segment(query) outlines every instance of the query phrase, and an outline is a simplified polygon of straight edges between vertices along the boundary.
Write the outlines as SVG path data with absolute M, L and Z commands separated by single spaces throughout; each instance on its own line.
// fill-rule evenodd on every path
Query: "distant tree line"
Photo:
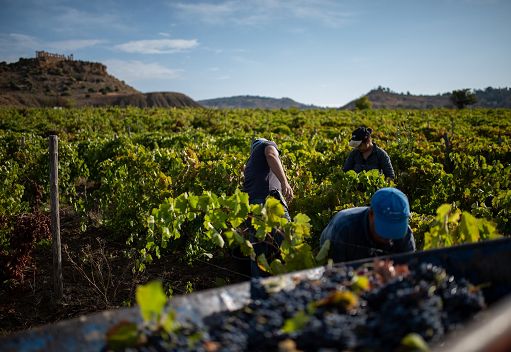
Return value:
M 511 88 L 495 88 L 489 87 L 483 90 L 473 90 L 467 89 L 455 90 L 451 93 L 450 98 L 451 102 L 458 108 L 462 109 L 469 105 L 474 105 L 478 107 L 498 107 L 511 108 Z
M 462 109 L 469 105 L 475 104 L 477 101 L 476 95 L 469 89 L 463 89 L 459 90 L 456 90 L 452 91 L 450 98 L 451 102 L 459 109 Z
M 494 107 L 503 108 L 511 108 L 511 88 L 498 88 L 488 87 L 482 90 L 472 89 L 464 89 L 454 90 L 449 93 L 437 94 L 437 96 L 448 96 L 453 105 L 460 109 L 462 109 L 470 105 L 474 105 L 474 107 L 483 107 L 490 108 Z M 409 96 L 411 95 L 409 91 L 405 93 L 399 93 L 394 91 L 387 87 L 379 86 L 372 91 L 394 94 L 402 96 Z M 360 99 L 355 102 L 358 103 L 357 109 L 366 109 L 371 108 L 366 101 Z
M 475 90 L 474 92 L 477 98 L 477 106 L 494 107 L 504 107 L 511 108 L 511 88 L 496 88 L 488 87 L 483 90 Z

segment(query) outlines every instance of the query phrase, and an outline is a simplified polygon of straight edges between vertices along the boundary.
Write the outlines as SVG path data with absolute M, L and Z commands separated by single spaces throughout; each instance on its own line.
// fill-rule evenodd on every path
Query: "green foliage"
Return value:
M 27 204 L 21 200 L 24 193 L 24 186 L 18 183 L 19 171 L 19 167 L 17 163 L 12 161 L 8 161 L 1 165 L 0 166 L 0 178 L 1 182 L 0 193 L 0 251 L 7 248 L 9 241 L 10 234 L 13 229 L 12 219 L 17 215 L 27 210 Z
M 403 171 L 400 171 L 396 180 L 397 186 L 408 196 L 412 210 L 419 213 L 434 214 L 435 210 L 443 203 L 454 199 L 452 190 L 455 188 L 453 175 L 445 172 L 443 165 L 434 161 L 432 156 L 421 156 L 417 153 L 407 153 L 402 157 L 407 159 L 403 161 L 404 166 Z
M 469 89 L 462 89 L 460 90 L 454 90 L 451 94 L 450 99 L 453 104 L 459 109 L 462 109 L 468 105 L 476 104 L 477 100 L 476 95 Z
M 286 320 L 282 328 L 282 331 L 286 333 L 291 334 L 302 329 L 307 325 L 310 320 L 311 316 L 307 313 L 304 311 L 300 311 L 293 316 L 293 317 Z
M 159 166 L 154 160 L 153 154 L 141 146 L 129 145 L 123 151 L 113 158 L 99 163 L 100 187 L 94 191 L 91 198 L 98 201 L 98 209 L 101 215 L 102 223 L 111 230 L 113 235 L 120 238 L 135 240 L 143 233 L 147 211 L 155 206 L 171 193 L 170 187 L 172 180 L 159 170 Z
M 290 223 L 283 217 L 284 209 L 278 200 L 269 197 L 264 205 L 254 204 L 250 205 L 248 201 L 248 194 L 237 190 L 230 196 L 223 195 L 218 196 L 211 192 L 205 192 L 199 196 L 188 193 L 184 193 L 175 198 L 168 198 L 157 208 L 153 209 L 152 213 L 148 218 L 148 233 L 145 247 L 140 249 L 138 259 L 139 269 L 143 269 L 146 262 L 151 262 L 154 255 L 159 258 L 162 250 L 168 247 L 171 242 L 182 237 L 181 230 L 186 223 L 201 218 L 202 227 L 197 228 L 195 233 L 188 233 L 187 236 L 196 236 L 200 242 L 208 242 L 219 247 L 226 245 L 232 247 L 239 247 L 243 253 L 256 260 L 261 268 L 270 273 L 282 273 L 316 266 L 318 263 L 313 254 L 312 248 L 303 241 L 310 233 L 309 217 L 303 214 L 297 214 Z M 253 227 L 256 239 L 262 241 L 275 230 L 280 232 L 283 236 L 283 240 L 280 246 L 280 254 L 282 261 L 276 259 L 268 264 L 264 254 L 256 258 L 256 254 L 248 238 L 247 222 Z
M 119 323 L 111 328 L 107 333 L 107 344 L 110 349 L 119 350 L 137 346 L 142 344 L 147 341 L 147 336 L 153 334 L 159 334 L 167 336 L 180 333 L 181 325 L 176 319 L 176 313 L 174 309 L 170 308 L 166 309 L 168 301 L 163 288 L 161 281 L 153 281 L 143 285 L 138 286 L 136 292 L 136 299 L 144 323 L 139 327 L 137 324 L 124 321 Z
M 24 186 L 18 183 L 19 179 L 19 173 L 20 169 L 18 164 L 13 161 L 7 161 L 0 166 L 0 178 L 2 186 L 0 189 L 0 217 L 10 217 L 20 213 L 27 208 L 22 199 L 24 191 Z
M 411 225 L 420 250 L 438 208 L 444 203 L 455 204 L 456 209 L 495 222 L 500 233 L 511 234 L 510 216 L 511 200 L 511 111 L 502 109 L 438 110 L 363 110 L 277 110 L 146 109 L 111 107 L 74 109 L 0 109 L 0 176 L 2 180 L 0 212 L 2 244 L 8 243 L 12 225 L 18 215 L 37 207 L 49 209 L 48 134 L 59 135 L 59 187 L 61 205 L 74 207 L 83 225 L 98 220 L 115 238 L 126 241 L 126 250 L 136 258 L 139 268 L 163 255 L 185 250 L 187 261 L 224 253 L 230 247 L 238 245 L 247 256 L 253 252 L 243 221 L 258 227 L 258 236 L 268 235 L 268 228 L 276 228 L 288 237 L 281 247 L 280 261 L 260 257 L 260 266 L 275 273 L 325 262 L 324 251 L 318 247 L 320 233 L 336 212 L 347 207 L 368 205 L 371 195 L 381 187 L 396 186 L 409 197 L 412 213 Z M 289 223 L 281 224 L 277 206 L 268 203 L 269 218 L 259 209 L 246 206 L 243 196 L 238 193 L 243 181 L 243 165 L 248 157 L 250 141 L 256 135 L 276 140 L 282 153 L 281 158 L 295 195 L 288 212 L 307 216 Z M 359 125 L 374 126 L 373 138 L 391 157 L 396 176 L 395 181 L 388 181 L 376 171 L 364 173 L 342 172 L 342 166 L 350 150 L 347 144 L 352 130 Z M 149 220 L 153 208 L 160 210 L 152 226 Z
M 501 227 L 505 233 L 511 233 L 511 189 L 506 191 L 500 191 L 497 195 L 492 201 L 492 205 L 494 209 L 498 209 L 496 216 L 497 221 L 500 223 Z
M 142 286 L 138 286 L 136 292 L 136 301 L 139 306 L 142 317 L 146 323 L 160 320 L 162 315 L 163 309 L 167 302 L 167 298 L 163 290 L 162 282 L 158 281 L 154 281 Z
M 409 333 L 402 339 L 401 344 L 400 351 L 421 352 L 429 352 L 430 350 L 429 346 L 428 346 L 421 335 L 416 333 Z
M 426 232 L 424 239 L 424 249 L 439 248 L 446 247 L 466 243 L 472 243 L 490 239 L 494 239 L 500 236 L 496 230 L 495 226 L 489 221 L 485 219 L 478 219 L 466 211 L 461 211 L 452 207 L 452 205 L 444 204 L 438 208 L 436 218 L 428 232 Z
M 372 104 L 371 102 L 367 96 L 365 96 L 358 98 L 355 102 L 355 108 L 358 110 L 368 110 L 372 108 Z

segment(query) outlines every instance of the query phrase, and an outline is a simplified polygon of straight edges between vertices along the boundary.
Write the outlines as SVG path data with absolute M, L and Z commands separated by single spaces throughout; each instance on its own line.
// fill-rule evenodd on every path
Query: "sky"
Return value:
M 75 60 L 105 63 L 108 72 L 141 92 L 171 91 L 183 93 L 196 100 L 246 95 L 280 98 L 286 97 L 302 103 L 326 107 L 340 107 L 380 86 L 399 93 L 433 95 L 466 88 L 475 89 L 511 87 L 511 0 L 221 0 L 217 1 L 171 0 L 91 0 L 81 1 L 59 0 L 0 0 L 0 61 L 15 62 L 21 58 L 34 58 L 36 49 L 73 56 Z

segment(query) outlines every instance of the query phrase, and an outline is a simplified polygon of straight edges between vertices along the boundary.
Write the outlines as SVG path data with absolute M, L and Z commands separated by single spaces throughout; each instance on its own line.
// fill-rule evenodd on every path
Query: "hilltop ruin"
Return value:
M 74 59 L 73 54 L 67 56 L 62 54 L 51 53 L 44 51 L 36 51 L 36 58 L 38 59 L 42 59 L 52 61 L 59 61 L 66 60 L 73 61 Z

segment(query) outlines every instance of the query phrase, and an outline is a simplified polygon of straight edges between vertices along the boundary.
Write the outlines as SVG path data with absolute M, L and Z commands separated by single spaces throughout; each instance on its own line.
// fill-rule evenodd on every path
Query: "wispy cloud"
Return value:
M 223 2 L 214 4 L 205 2 L 199 3 L 180 3 L 173 5 L 178 9 L 182 11 L 185 15 L 190 15 L 203 22 L 216 23 L 224 22 L 228 18 L 232 17 L 241 10 L 241 4 L 235 1 L 225 1 Z
M 199 45 L 196 39 L 189 40 L 181 39 L 159 39 L 155 40 L 149 40 L 131 41 L 126 43 L 120 44 L 115 46 L 116 49 L 126 52 L 130 53 L 153 54 L 158 54 L 173 53 L 183 51 L 197 47 Z
M 146 63 L 136 60 L 127 61 L 119 60 L 106 60 L 104 62 L 110 73 L 119 78 L 128 81 L 145 80 L 174 79 L 179 78 L 183 70 L 169 68 L 157 63 Z
M 58 32 L 70 32 L 72 33 L 83 32 L 83 30 L 92 28 L 111 31 L 114 29 L 124 31 L 128 30 L 130 27 L 123 23 L 121 18 L 111 12 L 105 13 L 99 11 L 89 12 L 70 7 L 66 7 L 56 6 L 54 11 L 55 15 L 51 12 L 45 14 L 55 19 L 51 20 L 56 24 L 51 28 Z
M 70 40 L 49 42 L 44 45 L 51 50 L 62 50 L 66 51 L 75 50 L 91 47 L 107 42 L 105 40 L 95 39 L 79 39 L 75 40 Z
M 354 14 L 351 12 L 343 10 L 342 3 L 334 0 L 248 0 L 242 1 L 227 0 L 214 4 L 205 2 L 195 3 L 179 3 L 174 5 L 184 16 L 190 16 L 199 21 L 212 24 L 217 24 L 234 23 L 240 25 L 255 25 L 266 23 L 276 22 L 280 20 L 287 20 L 308 21 L 318 24 L 331 27 L 337 27 L 345 25 L 353 18 Z
M 23 34 L 17 33 L 10 33 L 8 34 L 0 34 L 0 46 L 4 47 L 7 46 L 11 47 L 13 49 L 32 49 L 41 44 L 35 37 Z

